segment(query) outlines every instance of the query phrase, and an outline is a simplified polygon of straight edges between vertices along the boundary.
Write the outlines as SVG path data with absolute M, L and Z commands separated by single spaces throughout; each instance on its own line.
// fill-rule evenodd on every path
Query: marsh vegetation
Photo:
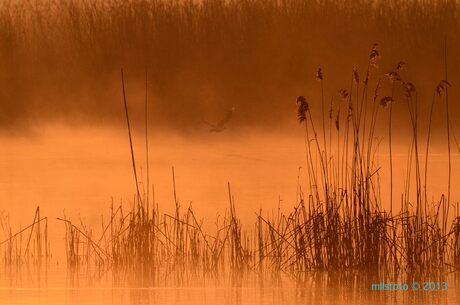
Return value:
M 456 136 L 457 88 L 459 61 L 454 55 L 460 51 L 458 39 L 460 4 L 454 1 L 247 1 L 205 1 L 39 1 L 32 3 L 2 2 L 0 9 L 0 62 L 6 67 L 0 73 L 6 85 L 1 94 L 4 101 L 13 98 L 19 102 L 3 104 L 3 129 L 17 131 L 30 120 L 67 119 L 76 122 L 108 124 L 121 133 L 120 125 L 127 129 L 132 197 L 119 204 L 112 200 L 109 211 L 98 224 L 64 214 L 51 217 L 63 238 L 53 242 L 54 247 L 64 249 L 67 273 L 72 281 L 84 272 L 94 278 L 110 275 L 113 285 L 144 287 L 222 282 L 236 284 L 255 278 L 277 281 L 287 278 L 298 284 L 325 276 L 343 283 L 362 283 L 372 279 L 431 277 L 442 278 L 460 269 L 460 203 L 456 197 L 454 161 L 460 151 Z M 158 129 L 165 134 L 182 133 L 194 140 L 203 112 L 216 113 L 230 108 L 236 124 L 227 128 L 268 132 L 279 127 L 286 135 L 295 127 L 304 158 L 298 169 L 295 199 L 288 203 L 264 209 L 255 208 L 249 222 L 242 220 L 233 181 L 226 184 L 226 207 L 217 218 L 201 217 L 193 207 L 201 203 L 184 204 L 176 187 L 176 169 L 172 166 L 171 179 L 173 201 L 168 211 L 161 210 L 151 164 L 156 149 L 151 132 Z M 33 222 L 24 228 L 12 229 L 6 217 L 1 218 L 0 252 L 4 268 L 47 268 L 54 252 L 48 238 L 48 218 L 37 208 Z M 431 158 L 441 152 L 447 159 L 445 169 L 433 168 Z M 394 148 L 403 146 L 405 151 L 403 164 L 395 162 Z M 434 170 L 442 172 L 442 179 L 430 179 Z M 25 83 L 31 86 L 29 91 L 20 90 Z M 65 96 L 58 103 L 55 96 Z

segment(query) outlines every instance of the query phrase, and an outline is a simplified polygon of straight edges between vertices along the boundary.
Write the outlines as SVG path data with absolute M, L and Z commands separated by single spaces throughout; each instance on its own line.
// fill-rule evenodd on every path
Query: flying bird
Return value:
M 230 120 L 232 117 L 235 110 L 235 107 L 232 107 L 230 111 L 228 111 L 225 117 L 218 122 L 214 124 L 208 122 L 204 120 L 201 120 L 210 127 L 209 131 L 212 132 L 221 132 L 227 129 L 226 125 Z

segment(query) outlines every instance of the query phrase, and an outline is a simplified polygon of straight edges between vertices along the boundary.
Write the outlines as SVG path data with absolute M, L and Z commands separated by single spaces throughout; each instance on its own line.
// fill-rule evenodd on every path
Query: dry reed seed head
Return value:
M 403 61 L 399 61 L 396 67 L 396 71 L 400 71 L 401 69 L 405 67 L 406 63 Z
M 441 80 L 439 84 L 437 85 L 436 90 L 437 95 L 439 96 L 448 88 L 446 87 L 451 87 L 451 84 L 446 80 Z
M 364 85 L 368 85 L 369 81 L 369 74 L 371 73 L 366 73 L 366 76 L 363 82 Z
M 394 99 L 393 98 L 389 96 L 387 96 L 383 97 L 380 101 L 380 105 L 383 107 L 387 107 L 389 104 L 394 102 Z
M 404 89 L 406 96 L 406 97 L 410 98 L 412 95 L 412 94 L 416 92 L 416 89 L 414 84 L 410 82 L 406 82 L 402 85 L 404 85 Z
M 354 68 L 353 71 L 353 78 L 355 82 L 355 83 L 359 84 L 359 76 L 358 72 L 356 68 Z
M 296 99 L 296 104 L 298 105 L 303 103 L 307 103 L 306 98 L 303 96 L 298 96 L 297 101 Z
M 380 54 L 378 50 L 379 44 L 375 42 L 370 53 L 370 58 L 369 62 L 371 66 L 377 67 L 377 62 L 380 57 Z
M 318 68 L 316 76 L 316 78 L 318 81 L 322 81 L 323 79 L 323 73 L 321 68 Z
M 390 81 L 391 83 L 392 81 L 392 83 L 401 81 L 401 79 L 398 73 L 394 71 L 391 71 L 385 74 L 385 76 L 387 76 Z
M 309 106 L 307 101 L 304 96 L 299 96 L 296 101 L 296 102 L 298 106 L 298 112 L 297 116 L 298 116 L 299 123 L 306 121 L 306 114 L 309 110 Z
M 342 99 L 347 100 L 348 100 L 348 99 L 350 95 L 347 89 L 340 89 L 338 92 Z
M 374 100 L 375 102 L 380 94 L 380 78 L 376 86 L 374 93 Z
M 335 126 L 338 132 L 340 128 L 340 108 L 339 111 L 337 113 L 335 120 Z

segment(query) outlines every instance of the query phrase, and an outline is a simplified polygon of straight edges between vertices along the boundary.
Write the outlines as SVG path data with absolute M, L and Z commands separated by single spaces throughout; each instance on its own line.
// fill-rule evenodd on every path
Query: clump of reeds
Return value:
M 3 233 L 3 239 L 0 243 L 0 249 L 4 267 L 10 267 L 14 266 L 18 267 L 25 266 L 38 266 L 45 265 L 51 257 L 50 246 L 48 235 L 48 217 L 41 217 L 40 208 L 37 206 L 32 223 L 24 228 L 14 233 L 10 224 L 9 217 L 4 217 L 0 218 L 0 223 Z
M 457 228 L 455 220 L 450 231 L 447 225 L 449 218 L 449 198 L 442 196 L 439 202 L 429 202 L 426 195 L 427 187 L 428 150 L 430 137 L 431 117 L 428 132 L 425 165 L 424 170 L 420 163 L 420 151 L 419 102 L 416 88 L 411 82 L 405 81 L 401 75 L 403 62 L 398 63 L 395 70 L 384 74 L 390 81 L 391 91 L 389 95 L 380 97 L 380 88 L 383 77 L 376 77 L 374 95 L 372 99 L 367 98 L 371 83 L 371 69 L 379 56 L 378 45 L 374 45 L 370 53 L 368 67 L 364 81 L 361 85 L 356 69 L 352 74 L 351 88 L 339 90 L 340 95 L 348 104 L 348 114 L 345 120 L 345 130 L 342 135 L 339 128 L 341 119 L 339 111 L 336 118 L 336 132 L 338 137 L 336 153 L 342 152 L 342 156 L 333 154 L 328 148 L 332 146 L 324 136 L 322 143 L 318 136 L 312 114 L 313 109 L 302 95 L 297 100 L 299 122 L 305 125 L 307 168 L 311 193 L 308 197 L 308 211 L 303 200 L 296 211 L 309 216 L 292 226 L 291 232 L 303 232 L 297 242 L 292 244 L 297 254 L 288 257 L 301 257 L 302 262 L 306 261 L 309 269 L 334 270 L 338 268 L 356 268 L 364 270 L 373 269 L 387 273 L 397 274 L 401 272 L 418 273 L 431 273 L 443 271 L 450 266 L 456 265 L 454 261 L 447 262 L 452 250 L 458 242 L 455 236 Z M 379 172 L 381 166 L 374 161 L 377 150 L 374 146 L 375 130 L 380 108 L 389 108 L 389 151 L 390 171 L 392 171 L 391 128 L 392 106 L 398 98 L 408 111 L 411 129 L 411 144 L 409 148 L 407 178 L 399 211 L 393 211 L 393 180 L 390 172 L 390 187 L 389 210 L 382 207 Z M 437 86 L 435 94 L 440 95 L 450 84 L 444 80 Z M 396 87 L 401 87 L 403 94 L 400 98 L 395 96 Z M 425 184 L 422 184 L 422 170 L 425 171 Z M 324 97 L 321 101 L 324 122 Z M 305 239 L 311 243 L 307 246 L 298 247 L 305 244 Z M 410 180 L 414 181 L 415 189 L 411 188 Z M 323 123 L 323 136 L 327 132 Z M 342 158 L 340 163 L 331 161 Z M 448 187 L 450 195 L 450 174 Z M 321 81 L 324 77 L 320 69 Z M 341 135 L 343 144 L 339 144 Z M 415 192 L 415 199 L 410 197 Z M 291 219 L 299 219 L 296 215 Z

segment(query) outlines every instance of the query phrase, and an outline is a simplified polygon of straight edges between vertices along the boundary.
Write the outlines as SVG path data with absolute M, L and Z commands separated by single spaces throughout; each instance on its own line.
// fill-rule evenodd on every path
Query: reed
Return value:
M 9 219 L 7 216 L 0 218 L 0 223 L 3 233 L 2 241 L 0 243 L 0 251 L 4 267 L 38 266 L 39 267 L 44 266 L 48 263 L 52 256 L 50 246 L 50 242 L 48 238 L 48 217 L 41 217 L 40 211 L 40 207 L 37 206 L 32 223 L 24 228 L 18 230 L 15 234 L 12 230 Z

